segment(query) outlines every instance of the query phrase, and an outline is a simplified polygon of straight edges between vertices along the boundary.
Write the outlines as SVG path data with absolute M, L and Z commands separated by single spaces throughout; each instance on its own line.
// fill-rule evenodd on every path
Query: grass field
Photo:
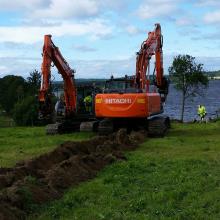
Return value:
M 70 140 L 81 140 L 91 138 L 92 134 L 83 133 L 65 134 L 64 135 L 48 136 L 45 135 L 45 127 L 13 127 L 9 128 L 0 128 L 0 167 L 9 167 L 15 165 L 16 162 L 33 157 L 46 152 L 50 151 L 65 141 Z
M 220 219 L 220 122 L 209 124 L 174 124 L 167 137 L 160 139 L 149 139 L 139 147 L 136 151 L 127 153 L 128 161 L 118 162 L 106 168 L 99 173 L 98 177 L 75 188 L 69 189 L 60 200 L 52 202 L 36 209 L 30 219 L 80 219 L 85 220 L 108 219 L 150 219 L 148 220 L 157 219 Z M 51 149 L 56 144 L 68 139 L 79 139 L 84 138 L 85 134 L 68 135 L 53 137 L 48 137 L 44 136 L 43 130 L 38 128 L 27 129 L 20 128 L 12 129 L 1 129 L 0 132 L 0 152 L 2 164 L 11 165 L 17 161 L 16 153 L 21 158 L 19 151 L 20 146 L 25 151 L 26 156 L 29 157 Z M 13 139 L 5 144 L 2 151 L 2 142 L 9 137 Z M 7 160 L 11 158 L 11 163 Z

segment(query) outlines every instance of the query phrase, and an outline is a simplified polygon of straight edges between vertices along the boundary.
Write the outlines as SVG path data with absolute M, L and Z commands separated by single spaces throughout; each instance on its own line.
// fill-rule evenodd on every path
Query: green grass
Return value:
M 135 151 L 127 153 L 128 161 L 117 162 L 107 167 L 94 179 L 88 182 L 81 184 L 77 187 L 70 188 L 61 199 L 38 207 L 29 219 L 47 220 L 58 219 L 66 220 L 73 219 L 92 220 L 113 219 L 117 220 L 121 219 L 129 220 L 138 219 L 143 220 L 172 219 L 205 219 L 220 219 L 220 121 L 216 123 L 204 124 L 174 124 L 168 135 L 164 138 L 160 139 L 149 139 L 144 143 Z M 5 128 L 0 130 L 0 157 L 1 165 L 10 166 L 21 159 L 32 157 L 52 149 L 58 144 L 66 140 L 79 140 L 91 137 L 92 134 L 73 134 L 53 136 L 46 136 L 44 133 L 44 128 Z M 29 181 L 34 181 L 31 177 Z
M 141 145 L 135 152 L 131 152 L 127 154 L 129 160 L 122 162 L 118 162 L 104 169 L 95 179 L 81 185 L 76 188 L 69 189 L 64 195 L 62 199 L 43 206 L 36 213 L 39 215 L 35 219 L 60 219 L 64 220 L 73 219 L 93 220 L 100 219 L 127 219 L 131 220 L 136 219 L 144 220 L 161 219 L 205 219 L 220 219 L 220 130 L 220 122 L 211 124 L 174 124 L 168 136 L 162 139 L 150 139 Z M 34 219 L 32 215 L 30 219 Z
M 62 135 L 50 136 L 45 135 L 45 127 L 13 127 L 11 128 L 0 128 L 0 167 L 9 167 L 15 165 L 17 161 L 23 160 L 34 157 L 43 153 L 50 151 L 65 141 L 71 140 L 78 141 L 90 138 L 93 134 L 82 133 L 66 134 Z

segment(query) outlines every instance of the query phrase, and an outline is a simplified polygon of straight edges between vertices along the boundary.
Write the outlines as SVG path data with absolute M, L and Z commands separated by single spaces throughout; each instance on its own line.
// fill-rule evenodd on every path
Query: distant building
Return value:
M 210 76 L 209 79 L 214 80 L 220 80 L 220 76 Z

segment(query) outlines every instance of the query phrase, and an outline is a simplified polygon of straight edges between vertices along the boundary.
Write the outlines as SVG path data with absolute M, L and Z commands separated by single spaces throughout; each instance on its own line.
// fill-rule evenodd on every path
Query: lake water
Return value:
M 203 91 L 204 95 L 203 97 L 199 96 L 195 97 L 192 102 L 192 100 L 187 100 L 186 103 L 185 108 L 184 121 L 190 121 L 196 119 L 194 118 L 198 119 L 197 113 L 197 109 L 199 104 L 205 105 L 207 113 L 207 117 L 211 117 L 211 118 L 215 117 L 216 113 L 216 111 L 220 109 L 220 80 L 209 81 L 209 87 Z M 165 112 L 170 118 L 175 119 L 180 119 L 181 109 L 181 93 L 176 90 L 172 84 L 170 86 L 169 94 L 168 94 L 166 103 L 164 107 Z

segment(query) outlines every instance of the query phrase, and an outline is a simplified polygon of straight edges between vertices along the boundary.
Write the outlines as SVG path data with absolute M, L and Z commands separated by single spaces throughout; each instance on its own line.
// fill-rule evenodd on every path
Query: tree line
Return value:
M 0 79 L 0 110 L 5 112 L 8 115 L 13 118 L 17 125 L 23 125 L 21 126 L 32 125 L 36 125 L 38 122 L 38 101 L 37 97 L 38 91 L 40 87 L 41 78 L 41 74 L 37 70 L 33 70 L 25 80 L 22 76 L 8 75 Z

